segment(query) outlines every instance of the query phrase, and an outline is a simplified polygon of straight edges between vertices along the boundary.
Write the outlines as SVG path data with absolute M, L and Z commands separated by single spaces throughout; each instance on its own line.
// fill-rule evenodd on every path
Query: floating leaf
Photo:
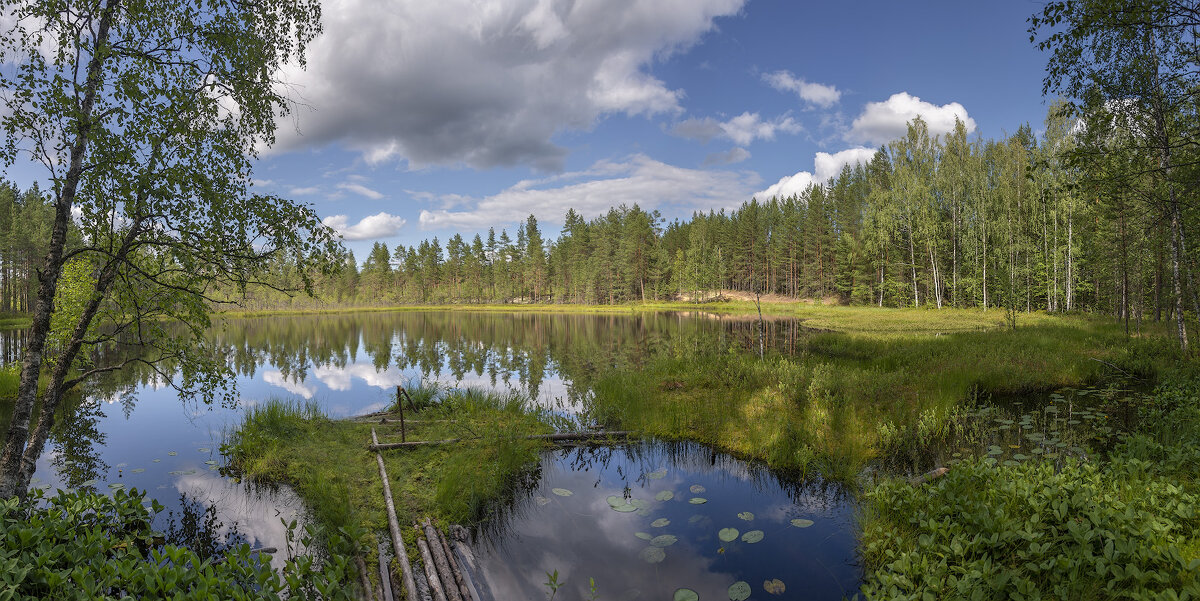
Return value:
M 740 533 L 736 528 L 724 528 L 719 531 L 718 536 L 719 539 L 724 542 L 731 542 L 737 539 Z
M 167 454 L 170 456 L 176 456 L 179 454 L 175 451 L 169 451 Z
M 644 561 L 651 564 L 661 563 L 666 557 L 665 551 L 659 547 L 652 546 L 646 548 L 639 553 L 639 557 Z
M 667 490 L 666 491 L 662 491 L 656 494 L 655 499 L 659 501 L 668 501 L 674 499 L 674 492 Z
M 642 532 L 636 532 L 635 535 L 637 538 L 648 541 L 652 540 L 653 536 L 648 533 Z
M 160 458 L 156 458 L 152 460 L 153 463 L 157 463 L 161 462 L 161 460 Z
M 131 469 L 131 473 L 141 473 L 146 471 L 145 468 L 136 468 L 132 470 Z
M 694 497 L 689 499 L 689 503 L 696 505 L 703 504 L 707 502 L 707 498 L 698 497 Z
M 659 528 L 664 527 L 670 524 L 670 520 L 666 518 L 658 518 L 651 523 L 651 527 Z
M 761 530 L 752 530 L 742 535 L 742 541 L 751 544 L 760 542 L 764 537 L 764 532 Z
M 637 511 L 639 509 L 631 504 L 626 504 L 624 505 L 612 507 L 613 510 L 622 513 L 631 513 Z
M 669 546 L 678 541 L 677 536 L 667 534 L 665 535 L 660 535 L 655 537 L 650 541 L 653 546 L 658 547 L 664 547 Z
M 690 516 L 688 520 L 689 524 L 695 524 L 707 518 L 704 515 L 696 514 L 691 516 Z
M 207 465 L 211 465 L 209 466 L 215 465 L 218 463 L 214 460 L 209 460 L 204 462 Z
M 751 591 L 750 585 L 744 581 L 738 581 L 729 587 L 728 592 L 729 599 L 732 601 L 744 601 L 749 598 Z
M 737 517 L 745 521 L 749 521 L 754 520 L 755 516 L 752 512 L 747 511 L 743 512 L 738 512 Z
M 563 488 L 553 488 L 552 491 L 555 495 L 563 497 L 568 497 L 573 495 L 573 492 L 567 489 Z
M 660 468 L 646 475 L 651 479 L 660 479 L 664 478 L 667 474 L 666 468 Z
M 542 496 L 535 497 L 535 501 L 538 506 L 544 506 L 550 503 L 551 501 L 549 498 Z
M 95 479 L 90 479 L 80 484 L 80 487 L 92 487 L 99 483 L 99 481 Z
M 168 472 L 171 475 L 182 475 L 184 472 L 181 470 L 175 470 Z
M 775 595 L 782 595 L 786 588 L 784 583 L 778 579 L 764 581 L 764 589 L 769 593 Z
M 688 489 L 694 494 L 700 494 L 706 492 L 706 488 L 703 486 L 698 484 L 694 484 Z
M 680 588 L 675 591 L 673 597 L 673 601 L 699 601 L 699 594 L 690 589 L 684 588 Z
M 1014 460 L 1021 461 L 1027 460 L 1029 457 L 1026 455 L 1019 453 L 1017 453 L 1012 456 Z
M 121 483 L 113 483 L 108 485 L 108 488 L 116 490 L 121 489 L 125 487 L 125 484 Z
M 607 503 L 612 507 L 616 509 L 616 507 L 628 504 L 626 500 L 622 497 L 614 495 L 611 495 L 606 498 Z
M 202 453 L 207 453 L 211 451 L 211 449 L 207 447 L 201 447 L 197 449 L 197 450 Z
M 650 509 L 650 503 L 642 499 L 632 499 L 628 502 L 638 509 Z
M 791 525 L 800 528 L 806 528 L 811 526 L 815 523 L 812 520 L 800 518 L 790 520 Z

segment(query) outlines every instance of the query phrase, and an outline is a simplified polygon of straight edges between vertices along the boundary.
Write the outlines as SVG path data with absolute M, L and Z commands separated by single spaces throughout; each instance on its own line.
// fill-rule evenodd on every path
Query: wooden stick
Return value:
M 387 565 L 387 561 L 383 553 L 379 553 L 378 558 L 380 581 L 380 590 L 382 601 L 394 601 L 391 580 Z
M 457 585 L 463 597 L 464 601 L 475 601 L 468 586 L 461 569 L 444 533 L 435 529 L 440 542 L 447 557 L 449 565 Z
M 479 571 L 470 548 L 456 540 L 451 540 L 450 545 L 453 551 L 462 554 L 467 569 L 462 570 L 462 575 L 465 581 L 465 584 L 471 592 L 471 598 L 477 601 L 481 601 L 483 598 L 479 592 L 479 588 L 472 579 L 471 572 L 479 573 Z M 484 584 L 481 579 L 481 585 Z
M 360 576 L 360 583 L 363 589 L 364 599 L 370 601 L 375 599 L 374 592 L 370 582 L 365 563 L 361 556 L 356 554 L 354 560 Z
M 403 408 L 403 404 L 400 397 L 403 390 L 401 386 L 397 385 L 397 406 L 399 410 L 402 443 L 406 438 L 405 421 Z
M 607 431 L 603 432 L 583 432 L 550 434 L 525 436 L 524 439 L 535 440 L 542 440 L 550 442 L 567 442 L 590 441 L 612 438 L 629 437 L 635 433 L 628 431 Z M 376 443 L 369 446 L 370 450 L 379 451 L 383 450 L 409 448 L 423 446 L 452 444 L 472 440 L 480 439 L 476 438 L 458 438 L 428 441 L 415 441 L 395 443 Z
M 394 553 L 402 571 L 403 583 L 408 599 L 413 600 L 418 599 L 410 563 L 405 549 L 396 514 L 389 480 L 381 453 L 376 452 L 377 462 L 382 481 L 389 527 Z M 372 428 L 372 439 L 376 444 L 378 440 L 374 428 Z
M 458 585 L 441 544 L 436 530 L 427 517 L 423 523 L 424 533 L 428 541 L 431 553 L 444 589 L 448 601 L 463 601 Z
M 430 549 L 423 537 L 418 536 L 417 540 L 417 544 L 423 560 L 425 574 L 433 597 L 433 601 L 447 601 L 445 593 L 443 592 L 441 583 L 437 574 L 433 558 L 430 553 Z

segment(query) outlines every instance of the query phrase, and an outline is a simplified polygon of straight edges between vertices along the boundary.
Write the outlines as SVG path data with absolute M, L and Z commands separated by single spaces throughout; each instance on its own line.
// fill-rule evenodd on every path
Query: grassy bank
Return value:
M 596 419 L 609 426 L 635 430 L 663 438 L 696 440 L 744 456 L 764 460 L 776 467 L 805 471 L 813 469 L 849 482 L 876 453 L 881 435 L 915 434 L 918 425 L 936 431 L 956 409 L 969 400 L 1092 384 L 1118 371 L 1148 377 L 1174 359 L 1170 341 L 1160 338 L 1127 340 L 1122 329 L 1110 322 L 1080 318 L 1046 317 L 1016 330 L 962 331 L 943 335 L 897 332 L 917 311 L 881 315 L 873 331 L 815 333 L 803 339 L 796 355 L 765 358 L 713 349 L 694 355 L 660 358 L 649 362 L 644 369 L 601 376 L 595 388 Z M 858 311 L 838 308 L 831 319 L 844 319 L 839 311 Z

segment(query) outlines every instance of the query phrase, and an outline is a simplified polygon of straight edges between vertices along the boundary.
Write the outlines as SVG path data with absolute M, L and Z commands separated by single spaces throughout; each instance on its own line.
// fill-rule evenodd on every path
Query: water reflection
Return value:
M 856 561 L 852 498 L 842 487 L 820 481 L 796 481 L 698 445 L 645 443 L 626 447 L 597 449 L 578 448 L 547 453 L 528 487 L 474 532 L 480 568 L 494 599 L 540 598 L 547 595 L 546 574 L 557 570 L 564 584 L 555 599 L 590 599 L 589 578 L 594 579 L 604 599 L 669 599 L 677 588 L 691 588 L 703 599 L 728 599 L 728 588 L 739 580 L 751 584 L 754 599 L 766 597 L 763 582 L 779 578 L 786 586 L 782 599 L 838 599 L 854 595 L 861 577 Z M 671 534 L 678 539 L 662 547 L 662 559 L 645 538 Z M 637 511 L 615 510 L 613 498 L 639 503 Z M 740 536 L 726 542 L 718 536 L 722 528 L 736 528 Z M 742 537 L 753 530 L 763 533 L 758 543 Z M 792 525 L 792 519 L 813 520 L 805 529 Z

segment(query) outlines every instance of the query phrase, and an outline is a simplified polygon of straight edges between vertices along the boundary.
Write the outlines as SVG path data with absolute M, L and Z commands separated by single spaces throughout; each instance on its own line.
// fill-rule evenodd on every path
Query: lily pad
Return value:
M 202 453 L 207 453 L 211 451 L 211 449 L 207 447 L 201 447 L 197 449 L 197 450 Z
M 700 497 L 694 497 L 689 499 L 689 503 L 696 505 L 707 503 L 707 499 Z
M 750 521 L 754 519 L 755 515 L 752 512 L 747 511 L 743 512 L 738 512 L 737 517 L 745 521 Z
M 674 492 L 667 490 L 666 491 L 662 491 L 656 494 L 655 499 L 659 501 L 668 501 L 674 499 Z
M 157 463 L 161 462 L 161 460 L 160 458 L 156 458 L 152 460 L 153 463 Z
M 125 487 L 125 484 L 121 483 L 113 483 L 108 485 L 108 488 L 115 490 L 121 489 Z
M 764 589 L 769 593 L 775 595 L 782 595 L 786 589 L 785 585 L 780 579 L 772 579 L 764 582 Z
M 648 541 L 652 540 L 653 536 L 648 533 L 642 532 L 636 532 L 635 535 L 637 538 Z
M 729 587 L 728 592 L 729 599 L 732 601 L 744 601 L 749 598 L 751 591 L 750 585 L 744 581 L 738 581 Z
M 651 479 L 660 479 L 664 478 L 667 474 L 666 468 L 660 468 L 648 473 L 647 477 Z
M 561 488 L 553 488 L 552 491 L 555 495 L 563 497 L 568 497 L 573 495 L 573 492 L 567 489 Z
M 661 563 L 666 557 L 665 551 L 661 547 L 649 546 L 639 553 L 639 557 L 644 561 L 651 564 Z
M 631 499 L 628 503 L 639 509 L 650 509 L 650 503 L 642 499 Z
M 80 487 L 92 487 L 99 483 L 99 481 L 95 479 L 90 479 L 80 484 Z
M 606 497 L 606 501 L 611 507 L 616 508 L 616 507 L 628 504 L 626 500 L 622 497 L 615 495 L 611 495 Z
M 696 514 L 689 517 L 688 522 L 690 524 L 695 524 L 702 521 L 706 519 L 705 515 Z
M 698 484 L 694 484 L 688 489 L 694 494 L 701 494 L 707 491 L 704 486 Z
M 685 588 L 680 588 L 675 591 L 673 597 L 673 601 L 699 601 L 699 595 L 693 590 Z
M 670 524 L 670 520 L 666 518 L 658 518 L 651 523 L 651 527 L 659 528 L 664 527 Z
M 170 456 L 176 456 L 179 454 L 175 451 L 169 451 L 167 454 Z
M 807 528 L 813 525 L 814 523 L 812 520 L 800 518 L 790 520 L 791 525 L 800 528 Z
M 731 542 L 737 539 L 740 533 L 736 528 L 724 528 L 719 531 L 718 536 L 719 539 L 724 542 Z
M 542 496 L 535 497 L 535 501 L 538 506 L 544 506 L 550 503 L 551 501 L 549 498 Z
M 764 532 L 761 530 L 753 530 L 748 532 L 747 532 L 742 535 L 742 541 L 751 544 L 760 542 L 764 537 Z
M 631 504 L 624 504 L 626 505 L 616 506 L 612 507 L 613 510 L 622 513 L 631 513 L 639 510 L 638 508 Z
M 672 545 L 679 540 L 677 537 L 673 535 L 666 534 L 653 537 L 650 542 L 654 547 L 666 547 Z
M 144 468 L 136 468 L 132 470 L 131 469 L 131 473 L 141 473 L 146 471 L 146 469 Z
M 207 465 L 211 465 L 209 466 L 215 465 L 218 463 L 214 460 L 209 460 L 204 462 Z

